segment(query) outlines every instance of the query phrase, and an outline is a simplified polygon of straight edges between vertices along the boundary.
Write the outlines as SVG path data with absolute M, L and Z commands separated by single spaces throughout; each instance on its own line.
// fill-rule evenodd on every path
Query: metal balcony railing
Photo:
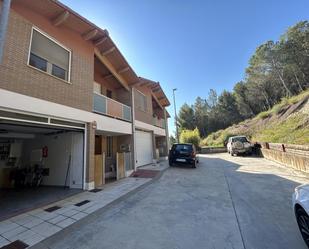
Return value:
M 117 101 L 100 94 L 96 93 L 94 93 L 93 98 L 93 111 L 97 113 L 102 114 L 113 117 L 128 121 L 132 121 L 131 112 L 131 107 L 128 106 L 121 103 Z

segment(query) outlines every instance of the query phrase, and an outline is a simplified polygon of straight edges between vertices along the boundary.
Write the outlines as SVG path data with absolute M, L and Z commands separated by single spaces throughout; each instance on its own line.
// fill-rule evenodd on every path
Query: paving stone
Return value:
M 34 234 L 34 235 L 28 237 L 22 240 L 22 241 L 30 246 L 32 246 L 36 244 L 45 239 L 45 237 L 38 234 Z
M 86 213 L 80 212 L 76 214 L 71 217 L 72 218 L 76 220 L 79 220 L 87 216 L 89 214 Z
M 49 220 L 46 221 L 53 224 L 55 224 L 67 218 L 68 217 L 59 214 L 59 215 Z
M 74 205 L 69 205 L 71 206 L 64 207 L 53 212 L 56 214 L 62 214 L 70 210 L 74 209 Z
M 27 228 L 20 226 L 17 227 L 9 231 L 2 234 L 1 236 L 11 241 L 15 241 L 17 239 L 15 239 L 17 235 L 27 230 Z
M 92 206 L 87 209 L 82 212 L 84 212 L 89 214 L 94 212 L 99 209 L 103 207 L 97 204 L 93 206 Z
M 1 248 L 6 245 L 12 242 L 10 242 L 10 241 L 1 236 L 0 237 L 0 248 Z
M 32 216 L 32 219 L 28 222 L 22 225 L 25 227 L 30 228 L 31 228 L 38 225 L 39 224 L 43 223 L 45 221 L 34 216 Z
M 70 217 L 78 213 L 79 211 L 72 209 L 68 210 L 67 211 L 62 213 L 63 217 L 64 216 Z
M 76 220 L 69 218 L 66 219 L 58 223 L 57 222 L 57 226 L 62 227 L 60 228 L 64 228 L 76 222 Z
M 11 221 L 20 225 L 23 225 L 29 222 L 33 219 L 33 216 L 27 214 L 24 214 L 17 216 L 10 219 Z
M 12 222 L 8 220 L 6 220 L 1 222 L 0 223 L 0 234 L 2 234 L 9 231 L 17 228 L 18 227 L 20 226 L 16 223 Z
M 35 214 L 32 215 L 43 220 L 48 220 L 53 218 L 57 216 L 57 215 L 56 211 L 59 211 L 57 210 L 55 211 L 53 212 L 47 212 L 45 211 L 39 212 Z
M 45 237 L 48 237 L 52 235 L 61 230 L 61 228 L 55 225 L 51 224 L 47 222 L 44 222 L 30 229 L 36 233 Z
M 16 236 L 16 240 L 20 240 L 22 241 L 37 234 L 38 233 L 33 232 L 33 231 L 28 229 L 28 230 L 25 231 L 21 233 Z

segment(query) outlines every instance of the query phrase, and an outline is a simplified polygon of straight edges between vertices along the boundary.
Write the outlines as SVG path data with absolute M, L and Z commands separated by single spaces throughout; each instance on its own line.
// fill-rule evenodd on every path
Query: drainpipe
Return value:
M 5 40 L 7 29 L 10 8 L 11 0 L 3 0 L 2 5 L 2 7 L 0 19 L 0 64 L 2 64 L 4 49 Z
M 133 86 L 131 89 L 131 108 L 132 126 L 132 131 L 133 149 L 133 154 L 132 152 L 133 160 L 133 166 L 134 172 L 136 169 L 136 140 L 135 123 L 135 101 L 134 93 L 135 89 Z
M 165 124 L 166 140 L 166 156 L 168 156 L 170 147 L 169 136 L 168 124 L 168 120 L 166 112 L 166 110 L 164 107 L 164 114 Z

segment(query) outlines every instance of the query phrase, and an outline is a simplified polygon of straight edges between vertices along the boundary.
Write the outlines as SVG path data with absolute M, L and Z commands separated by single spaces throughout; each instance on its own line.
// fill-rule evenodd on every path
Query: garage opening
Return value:
M 153 137 L 151 132 L 142 131 L 140 130 L 136 130 L 136 166 L 138 167 L 153 163 Z
M 18 214 L 59 200 L 82 191 L 83 187 L 84 157 L 84 129 L 60 126 L 46 125 L 12 121 L 0 120 L 0 220 L 5 219 Z

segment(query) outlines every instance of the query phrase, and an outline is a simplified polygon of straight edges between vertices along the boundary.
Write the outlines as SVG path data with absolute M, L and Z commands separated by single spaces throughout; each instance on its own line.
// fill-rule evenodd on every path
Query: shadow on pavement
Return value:
M 276 165 L 272 171 L 267 166 L 263 172 L 263 164 L 264 160 L 258 160 L 258 156 L 245 156 L 249 159 L 254 159 L 254 165 L 243 165 L 219 158 L 209 157 L 203 159 L 205 166 L 222 167 L 227 182 L 231 197 L 242 235 L 245 246 L 245 248 L 276 248 L 280 249 L 287 248 L 299 249 L 306 248 L 298 229 L 291 200 L 295 187 L 302 183 L 287 178 L 293 178 L 293 175 L 285 173 L 289 169 L 279 168 Z

